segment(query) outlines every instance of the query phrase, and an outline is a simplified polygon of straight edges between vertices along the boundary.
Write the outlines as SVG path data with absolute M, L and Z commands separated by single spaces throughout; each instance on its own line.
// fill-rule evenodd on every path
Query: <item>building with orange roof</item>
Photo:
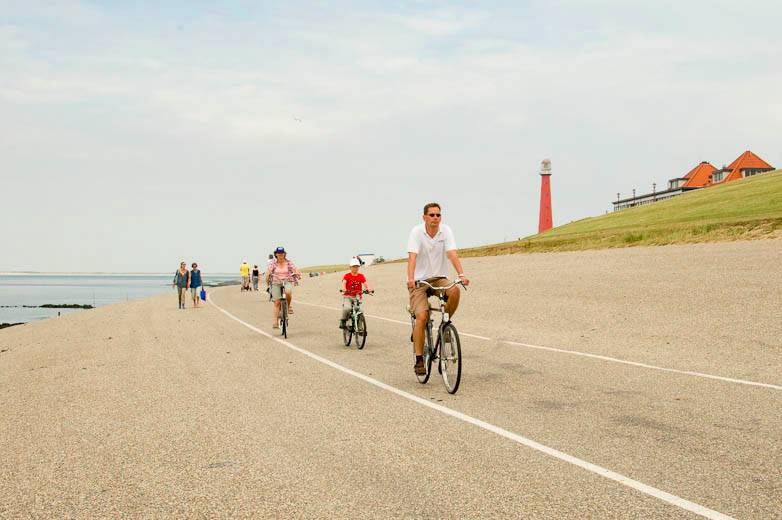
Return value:
M 620 194 L 617 194 L 617 201 L 613 202 L 614 207 L 614 211 L 652 203 L 674 197 L 690 191 L 704 187 L 708 185 L 711 173 L 718 170 L 705 160 L 696 166 L 683 176 L 668 180 L 668 189 L 664 191 L 656 191 L 656 183 L 653 183 L 653 189 L 651 193 L 640 195 L 636 195 L 634 189 L 632 197 L 621 199 Z
M 752 152 L 747 150 L 729 165 L 712 173 L 709 185 L 717 184 L 741 179 L 774 170 L 775 168 Z
M 710 183 L 710 175 L 718 169 L 712 165 L 707 161 L 702 161 L 682 177 L 669 180 L 669 189 L 677 188 L 681 186 L 686 187 L 695 187 L 697 188 L 704 187 Z
M 668 199 L 686 192 L 732 181 L 764 173 L 775 169 L 774 167 L 752 152 L 747 150 L 729 165 L 718 169 L 706 161 L 701 162 L 682 177 L 669 179 L 667 190 L 657 192 L 655 183 L 653 183 L 653 192 L 636 196 L 634 189 L 633 196 L 622 199 L 619 193 L 617 193 L 617 200 L 612 203 L 615 211 Z

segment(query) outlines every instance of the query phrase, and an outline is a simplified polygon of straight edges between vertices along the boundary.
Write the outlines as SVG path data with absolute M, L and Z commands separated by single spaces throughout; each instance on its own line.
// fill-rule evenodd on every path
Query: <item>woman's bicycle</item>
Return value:
M 346 323 L 343 332 L 343 340 L 345 346 L 350 346 L 353 337 L 355 334 L 356 342 L 356 348 L 363 349 L 365 344 L 367 335 L 366 320 L 361 306 L 362 302 L 359 296 L 351 297 L 351 312 L 350 317 Z M 363 290 L 363 294 L 373 294 L 373 291 Z M 341 294 L 344 291 L 340 290 Z
M 462 364 L 460 341 L 457 330 L 445 309 L 447 298 L 445 291 L 457 285 L 466 288 L 461 280 L 456 280 L 449 285 L 442 287 L 435 287 L 425 281 L 418 281 L 417 284 L 428 286 L 428 295 L 437 295 L 439 304 L 435 307 L 430 305 L 429 317 L 425 330 L 424 359 L 426 370 L 425 375 L 417 375 L 419 382 L 424 385 L 428 380 L 431 374 L 431 367 L 434 360 L 438 360 L 438 371 L 441 375 L 446 389 L 451 395 L 457 392 L 460 383 Z M 433 335 L 434 323 L 433 312 L 439 312 L 441 316 L 441 321 L 437 329 L 436 342 Z M 415 326 L 415 316 L 411 316 L 411 322 L 414 329 Z
M 288 304 L 283 289 L 283 296 L 280 303 L 280 308 L 279 323 L 281 334 L 283 337 L 287 339 L 288 321 Z
M 285 294 L 285 287 L 283 282 L 281 289 L 280 309 L 278 321 L 281 336 L 287 339 L 288 321 L 288 303 Z M 269 300 L 274 301 L 272 285 L 276 282 L 273 282 L 268 286 L 267 291 L 269 294 Z

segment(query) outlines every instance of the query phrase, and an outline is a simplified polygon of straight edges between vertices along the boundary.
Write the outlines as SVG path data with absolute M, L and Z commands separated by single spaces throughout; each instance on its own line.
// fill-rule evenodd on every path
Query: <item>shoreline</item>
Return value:
M 88 304 L 48 304 L 36 305 L 0 305 L 0 308 L 35 308 L 58 309 L 92 309 L 96 307 Z
M 156 296 L 164 292 L 143 296 L 130 300 L 124 300 L 98 305 L 70 303 L 62 303 L 58 304 L 48 303 L 37 305 L 20 304 L 18 305 L 0 305 L 0 310 L 7 309 L 47 309 L 58 313 L 52 315 L 37 317 L 23 321 L 6 321 L 0 322 L 0 329 L 7 328 L 12 326 L 45 321 L 55 318 L 61 317 L 59 309 L 65 310 L 67 314 L 84 310 L 89 310 L 130 301 L 137 301 Z M 223 287 L 240 285 L 240 280 L 227 280 L 216 282 L 205 282 L 204 287 L 209 290 Z M 2 318 L 13 320 L 15 316 L 12 313 Z
M 2 329 L 12 327 L 18 325 L 22 325 L 28 322 L 5 323 L 4 321 L 4 323 L 0 323 L 0 329 Z
M 114 277 L 118 276 L 137 277 L 158 277 L 171 276 L 171 273 L 137 273 L 109 272 L 47 272 L 25 271 L 7 271 L 5 272 L 0 272 L 0 276 L 30 276 L 53 277 L 68 276 L 101 277 Z M 240 276 L 229 273 L 211 273 L 210 276 L 223 278 L 225 277 Z

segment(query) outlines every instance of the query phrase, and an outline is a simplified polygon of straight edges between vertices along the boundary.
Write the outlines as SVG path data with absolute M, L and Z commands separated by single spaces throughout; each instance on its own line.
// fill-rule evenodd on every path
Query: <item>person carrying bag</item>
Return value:
M 205 301 L 206 294 L 203 286 L 202 275 L 197 263 L 193 262 L 191 266 L 192 269 L 190 273 L 190 286 L 194 309 L 199 306 L 199 295 L 201 301 Z

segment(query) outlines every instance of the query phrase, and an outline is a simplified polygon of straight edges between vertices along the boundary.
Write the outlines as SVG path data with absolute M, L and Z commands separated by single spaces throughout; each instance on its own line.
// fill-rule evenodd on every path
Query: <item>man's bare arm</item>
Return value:
M 451 250 L 446 252 L 447 258 L 449 259 L 457 273 L 458 277 L 463 281 L 465 285 L 469 285 L 470 281 L 465 275 L 460 260 L 458 256 L 457 250 Z
M 417 253 L 408 252 L 407 275 L 407 284 L 408 288 L 414 288 L 415 282 L 414 276 L 417 256 Z

